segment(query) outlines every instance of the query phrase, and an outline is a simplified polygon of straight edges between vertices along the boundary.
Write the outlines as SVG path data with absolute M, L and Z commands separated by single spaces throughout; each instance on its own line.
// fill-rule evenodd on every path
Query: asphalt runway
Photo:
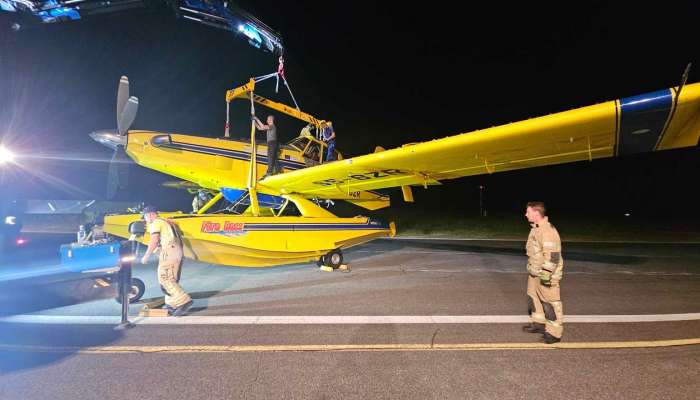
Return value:
M 185 262 L 181 282 L 196 300 L 188 316 L 177 318 L 138 318 L 139 303 L 129 308 L 134 328 L 116 332 L 120 307 L 112 298 L 73 305 L 57 304 L 33 313 L 0 317 L 0 399 L 81 398 L 109 399 L 136 396 L 147 399 L 174 398 L 345 398 L 527 398 L 545 395 L 549 398 L 651 398 L 696 399 L 700 389 L 700 244 L 636 244 L 564 243 L 565 268 L 562 292 L 567 321 L 562 347 L 539 344 L 539 336 L 522 332 L 520 328 L 526 317 L 524 242 L 425 240 L 379 240 L 345 252 L 352 272 L 321 272 L 313 264 L 260 269 L 241 269 Z M 49 263 L 55 243 L 38 236 L 25 267 L 28 272 Z M 144 302 L 161 297 L 154 265 L 136 266 L 133 273 L 148 284 Z M 0 267 L 15 272 L 22 262 Z

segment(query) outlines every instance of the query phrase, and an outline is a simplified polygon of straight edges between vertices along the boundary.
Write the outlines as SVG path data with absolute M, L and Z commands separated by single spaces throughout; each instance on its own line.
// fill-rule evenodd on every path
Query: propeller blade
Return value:
M 120 119 L 125 107 L 129 97 L 129 82 L 127 76 L 122 76 L 119 83 L 117 97 L 117 103 L 116 116 L 118 127 L 118 131 L 121 132 L 122 130 L 120 126 Z
M 125 135 L 133 122 L 136 116 L 138 109 L 138 98 L 134 96 L 130 96 L 128 100 L 125 107 L 120 116 L 118 126 L 119 135 L 123 136 Z
M 113 199 L 120 189 L 124 189 L 128 186 L 130 165 L 132 162 L 122 147 L 118 147 L 115 151 L 110 161 L 107 180 L 107 191 L 106 193 L 107 199 Z
M 129 182 L 129 175 L 130 167 L 133 162 L 128 156 L 123 147 L 118 150 L 119 155 L 118 158 L 118 163 L 119 187 L 121 189 L 127 189 Z
M 118 149 L 116 149 L 113 154 L 112 158 L 109 164 L 108 174 L 107 179 L 106 198 L 110 200 L 114 198 L 119 187 L 119 178 L 118 163 L 116 160 L 118 156 Z

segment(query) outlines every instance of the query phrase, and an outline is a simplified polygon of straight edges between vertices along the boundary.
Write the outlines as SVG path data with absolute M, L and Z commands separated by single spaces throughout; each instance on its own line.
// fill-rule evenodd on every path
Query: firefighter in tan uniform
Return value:
M 148 225 L 148 231 L 150 235 L 150 240 L 148 248 L 141 261 L 146 264 L 150 256 L 159 248 L 158 280 L 165 297 L 165 303 L 172 316 L 181 316 L 194 304 L 190 296 L 179 284 L 183 254 L 182 241 L 175 227 L 168 221 L 158 216 L 155 207 L 149 206 L 144 208 L 144 218 Z
M 559 235 L 554 226 L 549 223 L 544 204 L 540 202 L 529 202 L 527 206 L 525 215 L 532 228 L 528 237 L 526 248 L 528 259 L 528 281 L 527 290 L 530 324 L 522 329 L 531 333 L 543 333 L 544 342 L 549 344 L 559 342 L 563 333 L 563 308 L 560 296 L 560 283 L 563 272 L 563 260 L 561 256 L 561 243 Z

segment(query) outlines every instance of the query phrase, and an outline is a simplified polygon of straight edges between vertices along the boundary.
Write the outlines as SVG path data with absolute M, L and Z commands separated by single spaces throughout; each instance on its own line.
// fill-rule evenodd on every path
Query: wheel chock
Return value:
M 146 305 L 146 306 L 142 307 L 140 311 L 139 312 L 139 316 L 144 317 L 169 317 L 168 310 L 164 308 L 150 308 Z
M 351 271 L 351 267 L 350 266 L 346 264 L 342 264 L 338 269 L 340 271 L 346 273 Z M 327 266 L 324 265 L 324 266 L 319 267 L 319 270 L 326 272 L 332 272 L 335 270 L 331 267 Z

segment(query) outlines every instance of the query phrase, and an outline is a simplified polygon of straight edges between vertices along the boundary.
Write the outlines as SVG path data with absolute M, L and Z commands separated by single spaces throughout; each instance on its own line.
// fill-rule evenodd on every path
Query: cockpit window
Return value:
M 298 137 L 289 142 L 288 145 L 291 146 L 300 151 L 304 150 L 308 144 L 310 139 L 306 137 Z
M 312 142 L 307 148 L 304 154 L 304 157 L 312 160 L 316 162 L 320 162 L 321 146 L 320 144 L 316 142 Z

